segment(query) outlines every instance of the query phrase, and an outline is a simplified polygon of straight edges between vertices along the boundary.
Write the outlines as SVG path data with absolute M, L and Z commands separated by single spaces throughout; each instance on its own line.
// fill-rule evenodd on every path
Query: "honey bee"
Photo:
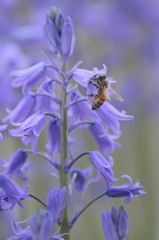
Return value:
M 98 89 L 98 93 L 96 94 L 91 94 L 86 96 L 94 97 L 94 101 L 92 103 L 92 110 L 95 110 L 101 106 L 107 99 L 110 100 L 110 96 L 109 92 L 111 92 L 113 96 L 117 98 L 118 100 L 123 101 L 124 101 L 120 94 L 115 91 L 110 85 L 110 83 L 107 79 L 106 81 L 106 75 L 95 74 L 92 78 L 90 78 L 88 82 L 93 85 Z

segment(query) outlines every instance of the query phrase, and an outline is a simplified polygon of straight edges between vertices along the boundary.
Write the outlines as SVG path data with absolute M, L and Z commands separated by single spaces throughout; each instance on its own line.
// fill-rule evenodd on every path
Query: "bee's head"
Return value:
M 102 81 L 106 79 L 106 75 L 100 75 L 98 78 L 99 81 Z

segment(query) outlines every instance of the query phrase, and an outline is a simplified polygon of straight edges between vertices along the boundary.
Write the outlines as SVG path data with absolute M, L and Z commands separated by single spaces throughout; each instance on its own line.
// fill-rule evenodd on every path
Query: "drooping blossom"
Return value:
M 36 94 L 30 93 L 29 94 L 23 97 L 23 98 L 14 109 L 15 110 L 9 111 L 9 115 L 3 119 L 3 122 L 10 120 L 12 124 L 24 121 L 25 120 L 33 114 L 36 108 L 37 100 L 37 99 L 35 95 Z
M 28 156 L 28 152 L 27 154 L 23 149 L 20 149 L 16 151 L 10 161 L 7 163 L 1 160 L 1 165 L 6 168 L 5 173 L 6 174 L 10 176 L 11 177 L 15 174 L 22 180 L 26 181 L 27 179 L 22 173 L 22 171 L 25 171 L 30 165 L 31 164 L 27 165 L 25 164 Z
M 13 79 L 12 86 L 15 87 L 21 87 L 22 85 L 23 90 L 23 94 L 24 94 L 28 93 L 31 88 L 42 78 L 45 72 L 47 67 L 45 63 L 43 62 L 41 62 L 29 68 L 22 70 L 16 71 L 12 71 L 11 73 L 12 75 L 17 77 L 14 81 Z
M 121 112 L 116 109 L 116 108 L 106 101 L 102 105 L 102 106 L 96 110 L 95 110 L 96 112 L 104 123 L 106 123 L 106 124 L 114 133 L 118 133 L 120 128 L 120 124 L 119 120 L 125 121 L 134 119 L 134 116 L 126 115 L 125 112 Z
M 113 206 L 111 210 L 111 215 L 107 210 L 103 211 L 101 217 L 102 217 L 102 221 L 103 231 L 106 238 L 106 240 L 118 240 L 116 239 L 124 240 L 126 239 L 127 231 L 128 233 L 129 224 L 128 215 L 127 213 L 122 206 L 119 209 L 119 214 L 117 211 Z
M 106 101 L 100 106 L 100 107 L 93 111 L 94 112 L 98 115 L 99 119 L 101 119 L 114 133 L 118 133 L 120 129 L 120 125 L 119 120 L 130 120 L 134 118 L 133 116 L 125 115 L 125 113 L 123 112 L 118 111 L 118 110 Z M 78 69 L 78 68 L 74 70 L 73 75 L 74 80 L 81 85 L 87 90 L 87 95 L 94 94 L 98 94 L 98 88 L 92 84 L 90 83 L 90 79 L 94 79 L 97 77 L 104 75 L 106 76 L 107 72 L 107 69 L 105 65 L 103 65 L 103 69 L 101 70 L 95 67 L 92 72 L 88 70 L 82 69 Z M 105 78 L 109 81 L 110 85 L 114 84 L 116 81 L 109 77 L 110 78 Z M 88 101 L 87 104 L 89 104 L 93 102 L 95 100 L 91 97 L 88 97 Z
M 70 171 L 70 176 L 73 181 L 74 179 L 74 182 L 76 190 L 80 192 L 84 190 L 86 183 L 87 178 L 89 178 L 92 174 L 93 170 L 92 166 L 88 166 L 88 167 L 82 170 L 76 168 Z
M 56 94 L 55 94 L 53 90 L 54 90 L 54 85 L 52 80 L 50 79 L 46 79 L 38 88 L 37 93 L 36 91 L 37 95 L 41 93 L 41 94 L 45 94 L 42 96 L 38 96 L 37 99 L 37 109 L 43 111 L 43 112 L 52 113 L 53 106 L 52 106 L 53 104 L 53 99 L 55 103 L 60 103 L 60 101 Z
M 114 173 L 112 169 L 112 168 L 114 164 L 113 158 L 110 156 L 108 157 L 108 161 L 104 158 L 100 152 L 96 151 L 92 151 L 89 156 L 89 158 L 93 165 L 94 165 L 98 172 L 98 175 L 94 178 L 90 179 L 90 181 L 95 182 L 96 182 L 100 179 L 101 175 L 104 177 L 106 184 L 107 188 L 109 188 L 111 184 L 113 184 L 117 179 L 114 178 Z
M 2 198 L 1 197 L 2 206 L 3 204 L 3 200 L 8 202 L 10 205 L 9 209 L 12 209 L 14 207 L 16 203 L 20 206 L 24 208 L 24 206 L 22 202 L 22 200 L 27 200 L 27 201 L 31 200 L 27 197 L 29 197 L 29 194 L 25 191 L 28 189 L 28 185 L 25 185 L 24 189 L 17 184 L 11 179 L 10 179 L 8 175 L 4 174 L 0 174 L 0 188 L 1 192 L 3 190 L 6 195 Z
M 49 122 L 48 133 L 48 142 L 47 147 L 50 155 L 52 155 L 55 151 L 60 152 L 60 132 L 61 120 L 54 119 Z
M 59 154 L 61 149 L 60 146 L 60 134 L 61 120 L 57 119 L 54 119 L 49 122 L 48 133 L 48 143 L 46 144 L 46 148 L 47 148 L 50 155 L 54 154 L 55 152 L 59 152 Z M 68 144 L 70 145 L 74 144 L 75 141 L 69 136 L 68 137 Z
M 95 67 L 94 66 L 93 71 L 82 69 L 78 69 L 80 68 L 75 69 L 73 73 L 73 79 L 78 83 L 84 87 L 87 87 L 89 84 L 89 79 L 95 76 L 96 75 L 106 75 L 107 71 L 107 69 L 105 65 L 103 63 L 103 69 L 99 70 L 99 69 Z
M 37 142 L 40 135 L 39 135 L 43 129 L 45 125 L 46 120 L 46 116 L 41 112 L 37 112 L 28 118 L 23 122 L 22 123 L 18 123 L 15 125 L 19 126 L 18 128 L 9 130 L 10 135 L 17 137 L 21 137 L 22 142 L 27 146 L 30 141 L 31 143 L 32 150 L 35 155 L 37 154 Z
M 120 148 L 122 146 L 117 142 L 114 140 L 118 138 L 119 138 L 121 134 L 121 132 L 117 132 L 119 133 L 115 135 L 109 134 L 107 129 L 101 124 L 97 122 L 93 122 L 89 127 L 90 132 L 96 142 L 98 146 L 101 150 L 104 156 L 109 156 L 107 155 L 113 153 L 116 148 Z
M 132 201 L 133 197 L 138 196 L 138 195 L 142 196 L 147 193 L 146 192 L 139 189 L 144 189 L 144 186 L 141 186 L 138 180 L 134 185 L 133 185 L 131 177 L 127 176 L 128 175 L 124 175 L 120 177 L 123 178 L 127 178 L 129 181 L 130 182 L 124 185 L 118 186 L 110 186 L 107 190 L 107 195 L 108 197 L 119 198 L 126 197 L 125 202 L 128 203 Z
M 77 101 L 82 98 L 82 94 L 78 91 L 74 91 L 70 96 L 70 104 L 67 105 L 69 116 L 72 116 L 71 122 L 71 126 L 75 124 L 78 121 L 85 121 L 89 120 L 94 121 L 98 121 L 99 117 L 94 110 L 93 112 L 90 107 L 86 101 L 76 102 L 78 103 L 72 104 L 75 101 Z M 86 129 L 86 124 L 82 124 L 84 125 L 81 125 L 81 128 Z

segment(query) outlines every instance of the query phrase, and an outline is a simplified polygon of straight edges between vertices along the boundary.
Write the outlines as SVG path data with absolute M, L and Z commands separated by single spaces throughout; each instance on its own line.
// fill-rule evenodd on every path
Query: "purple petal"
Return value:
M 13 124 L 17 122 L 19 123 L 19 122 L 23 121 L 27 118 L 34 112 L 36 105 L 36 96 L 35 98 L 34 94 L 29 94 L 23 98 L 15 108 L 15 109 L 11 111 L 11 112 L 8 116 L 3 119 L 3 122 L 5 122 L 9 120 L 10 118 L 12 123 Z
M 122 211 L 120 214 L 119 221 L 119 235 L 121 239 L 125 239 L 128 231 L 129 226 L 128 215 L 126 211 Z
M 5 128 L 6 130 L 8 126 L 6 125 L 0 125 L 0 132 L 5 130 Z
M 103 105 L 95 111 L 100 115 L 100 116 L 103 121 L 104 121 L 105 118 L 104 117 L 106 112 L 108 114 L 113 118 L 120 120 L 130 120 L 134 119 L 134 116 L 126 115 L 122 112 L 119 111 L 114 107 L 106 101 L 105 101 Z
M 69 17 L 67 18 L 62 31 L 61 41 L 62 51 L 62 55 L 64 63 L 66 60 L 67 62 L 68 57 L 69 58 L 71 50 L 72 42 L 73 33 L 72 24 L 72 20 L 71 22 Z
M 21 128 L 26 129 L 24 128 L 29 128 L 35 126 L 38 122 L 44 118 L 45 118 L 45 115 L 40 111 L 37 112 L 28 118 L 21 124 Z
M 108 211 L 103 211 L 102 214 L 102 221 L 103 231 L 105 236 L 107 240 L 117 240 L 116 235 L 113 224 L 112 220 Z
M 43 35 L 44 37 L 44 42 L 47 48 L 51 53 L 56 54 L 58 50 L 59 51 L 61 47 L 59 46 L 61 45 L 60 38 L 55 27 L 53 23 L 50 19 L 48 19 L 44 26 L 44 31 Z

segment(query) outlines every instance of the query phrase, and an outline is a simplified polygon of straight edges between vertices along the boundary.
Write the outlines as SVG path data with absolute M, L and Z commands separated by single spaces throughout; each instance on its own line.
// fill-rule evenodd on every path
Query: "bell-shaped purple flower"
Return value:
M 125 202 L 128 203 L 132 201 L 133 197 L 138 196 L 138 195 L 142 196 L 147 193 L 146 192 L 139 189 L 144 189 L 144 186 L 141 186 L 138 180 L 134 185 L 133 185 L 131 177 L 127 176 L 128 175 L 124 175 L 120 177 L 123 178 L 127 178 L 129 181 L 130 182 L 124 185 L 118 186 L 110 186 L 107 190 L 107 196 L 110 197 L 117 198 L 126 197 L 126 198 Z
M 13 88 L 14 87 L 18 87 L 22 86 L 23 88 L 23 94 L 24 94 L 28 93 L 31 88 L 42 78 L 47 68 L 45 63 L 43 62 L 41 62 L 27 69 L 16 71 L 12 71 L 11 74 L 17 77 L 12 83 Z
M 53 81 L 49 79 L 48 79 L 44 81 L 40 86 L 37 91 L 37 95 L 41 93 L 47 96 L 38 96 L 37 99 L 37 109 L 44 112 L 51 113 L 52 111 L 52 107 L 53 109 L 52 105 L 53 99 L 56 103 L 60 103 L 60 100 L 59 99 L 53 91 L 54 89 L 53 85 Z
M 12 229 L 16 236 L 12 237 L 6 240 L 9 240 L 50 240 L 64 240 L 61 236 L 66 234 L 68 233 L 60 234 L 62 235 L 57 235 L 58 231 L 54 233 L 52 233 L 52 231 L 54 224 L 51 218 L 49 213 L 47 211 L 39 210 L 36 215 L 32 215 L 30 218 L 30 225 L 24 229 L 21 228 L 17 223 L 13 222 L 12 223 Z
M 10 135 L 17 137 L 21 137 L 22 142 L 27 146 L 30 141 L 31 143 L 32 150 L 35 155 L 37 154 L 37 141 L 40 135 L 39 135 L 43 129 L 45 125 L 46 120 L 46 116 L 43 113 L 39 111 L 28 118 L 23 122 L 22 123 L 18 123 L 15 125 L 19 126 L 18 125 L 21 127 L 17 127 L 19 128 L 9 130 Z
M 76 190 L 80 192 L 84 190 L 86 183 L 86 179 L 90 177 L 92 174 L 93 170 L 92 166 L 88 166 L 88 167 L 82 170 L 78 169 L 74 169 L 70 171 L 70 175 L 71 179 L 74 179 L 75 186 Z
M 112 169 L 112 168 L 114 164 L 113 158 L 110 156 L 108 157 L 108 161 L 102 156 L 100 152 L 96 151 L 92 151 L 89 156 L 89 158 L 90 160 L 97 170 L 98 171 L 98 175 L 94 178 L 90 179 L 90 181 L 96 182 L 100 180 L 101 174 L 104 178 L 106 183 L 107 188 L 109 188 L 112 183 L 118 179 L 115 179 L 114 177 L 114 173 Z
M 41 210 L 40 209 L 36 215 L 32 215 L 30 219 L 30 223 L 31 239 L 36 239 L 41 240 L 45 239 L 46 240 L 51 240 L 52 238 L 52 234 L 53 222 L 49 213 L 45 211 Z
M 119 131 L 118 134 L 115 135 L 109 134 L 107 129 L 105 129 L 103 125 L 97 122 L 93 122 L 89 127 L 90 132 L 96 142 L 98 146 L 101 150 L 104 156 L 106 156 L 114 152 L 115 148 L 120 148 L 121 146 L 120 144 L 115 141 L 115 139 L 119 138 L 121 134 Z
M 125 121 L 134 119 L 134 116 L 127 115 L 123 112 L 118 111 L 117 109 L 106 101 L 105 101 L 100 108 L 96 109 L 96 112 L 104 123 L 106 123 L 106 124 L 114 133 L 118 133 L 120 128 L 120 125 L 119 120 L 123 120 Z
M 75 38 L 73 34 L 73 24 L 71 19 L 69 18 L 71 17 L 67 17 L 67 18 L 64 24 L 62 32 L 61 40 L 62 56 L 63 62 L 66 62 L 72 53 L 73 51 Z
M 36 106 L 37 100 L 35 95 L 31 93 L 27 94 L 29 95 L 24 96 L 24 97 L 18 104 L 15 108 L 14 110 L 10 111 L 8 116 L 3 119 L 3 122 L 10 120 L 14 126 L 14 122 L 16 123 L 24 121 L 27 118 L 32 115 L 35 110 Z
M 57 190 L 57 191 L 53 188 L 51 188 L 48 194 L 47 199 L 47 204 L 46 202 L 47 208 L 47 210 L 51 215 L 54 223 L 55 222 L 57 221 L 60 222 L 60 214 L 65 210 L 66 206 L 66 187 L 63 187 Z
M 10 209 L 12 209 L 15 205 L 16 203 L 22 207 L 24 208 L 24 205 L 23 205 L 21 200 L 31 200 L 28 198 L 29 194 L 25 192 L 28 188 L 28 184 L 27 186 L 26 184 L 24 188 L 21 187 L 12 180 L 10 179 L 8 175 L 4 174 L 0 174 L 0 188 L 5 192 L 7 199 L 7 203 L 8 201 L 11 205 Z
M 98 121 L 99 117 L 96 113 L 95 111 L 92 111 L 87 102 L 83 101 L 72 104 L 73 102 L 77 101 L 82 98 L 82 94 L 78 91 L 74 91 L 70 96 L 70 104 L 67 105 L 67 108 L 69 108 L 69 112 L 68 112 L 71 117 L 72 115 L 71 126 L 75 124 L 78 121 L 84 121 L 89 120 Z M 88 128 L 86 126 L 86 125 L 87 124 L 84 124 L 80 126 L 84 129 Z
M 46 148 L 48 149 L 50 155 L 54 154 L 55 152 L 59 152 L 59 154 L 61 150 L 60 145 L 60 132 L 61 120 L 57 119 L 53 119 L 55 120 L 51 120 L 49 124 L 48 131 L 48 144 L 46 144 Z M 68 144 L 70 145 L 74 144 L 74 140 L 69 136 L 68 137 Z
M 55 119 L 53 120 L 51 120 L 49 124 L 48 131 L 48 142 L 47 147 L 49 151 L 50 156 L 51 155 L 55 152 L 60 152 L 60 132 L 61 120 Z
M 75 69 L 73 73 L 73 79 L 78 83 L 84 87 L 87 87 L 89 83 L 89 79 L 95 76 L 96 75 L 106 75 L 107 71 L 107 69 L 105 65 L 103 63 L 103 69 L 99 70 L 98 68 L 94 67 L 93 71 L 82 69 L 78 69 L 80 68 Z
M 1 131 L 5 131 L 3 130 L 7 129 L 7 125 L 0 125 L 0 142 L 3 141 L 3 134 L 2 136 Z
M 102 223 L 104 234 L 107 240 L 118 240 L 116 239 L 125 240 L 126 238 L 126 237 L 128 230 L 129 226 L 128 215 L 126 211 L 125 211 L 123 207 L 120 207 L 119 210 L 119 215 L 117 211 L 113 206 L 110 215 L 108 211 L 103 211 L 102 214 Z
M 27 179 L 22 173 L 21 171 L 24 171 L 26 168 L 25 163 L 27 159 L 28 155 L 28 153 L 27 153 L 22 149 L 20 149 L 16 151 L 11 159 L 8 163 L 1 162 L 2 166 L 6 168 L 5 174 L 9 175 L 11 177 L 15 174 L 22 180 L 26 181 Z

